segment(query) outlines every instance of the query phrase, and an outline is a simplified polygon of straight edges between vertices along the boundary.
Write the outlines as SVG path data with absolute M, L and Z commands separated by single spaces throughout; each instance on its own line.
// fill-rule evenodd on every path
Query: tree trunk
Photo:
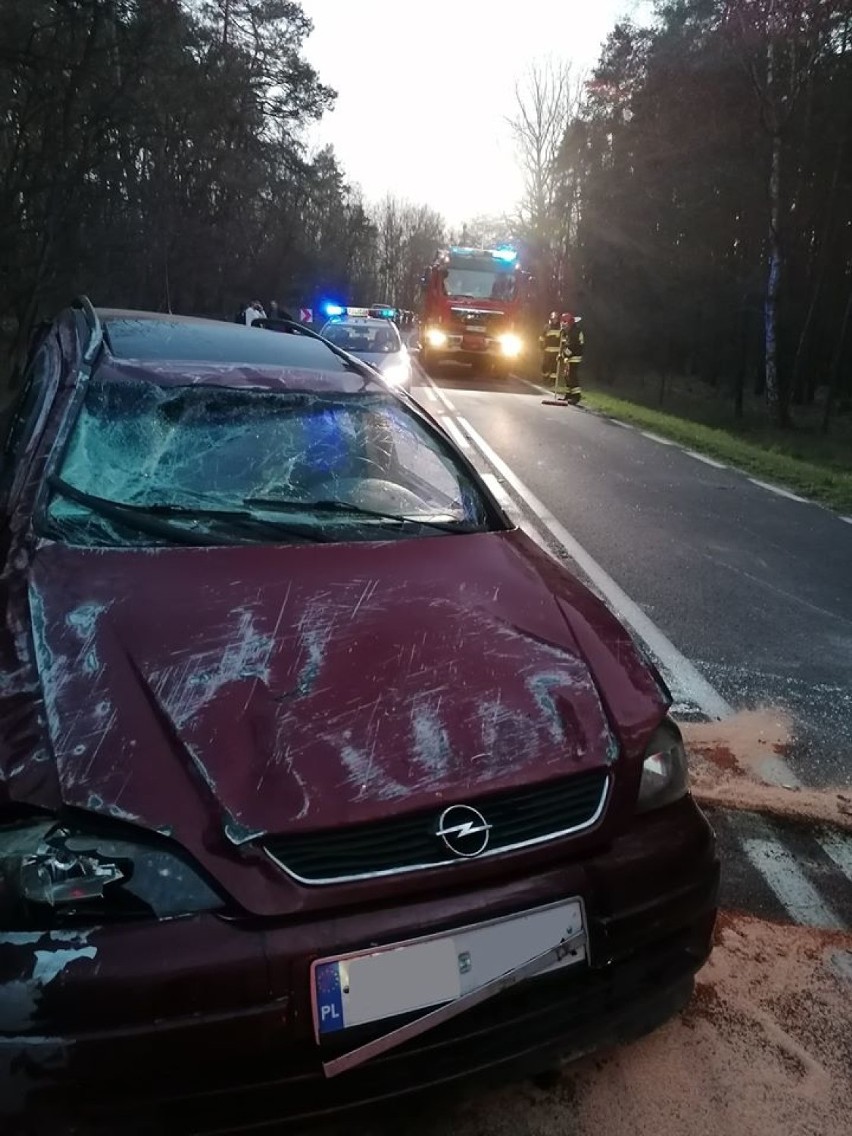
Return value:
M 765 397 L 771 414 L 782 426 L 786 425 L 786 408 L 782 403 L 779 386 L 777 329 L 778 325 L 778 304 L 782 267 L 782 252 L 779 237 L 780 202 L 781 140 L 779 133 L 775 130 L 772 137 L 772 153 L 769 192 L 770 196 L 769 263 L 764 315 L 765 359 Z
M 840 384 L 840 376 L 844 345 L 852 313 L 852 287 L 850 287 L 848 294 L 838 338 L 833 357 L 830 375 L 829 387 L 826 398 L 822 426 L 823 433 L 829 433 L 831 418 L 838 388 Z
M 765 396 L 771 416 L 783 427 L 788 425 L 786 404 L 781 398 L 778 376 L 778 346 L 777 339 L 778 317 L 778 301 L 783 263 L 779 229 L 780 224 L 781 168 L 782 140 L 778 121 L 773 121 L 771 127 L 771 155 L 769 189 L 770 222 L 769 227 L 769 264 L 764 313 L 765 365 Z M 767 49 L 767 96 L 771 105 L 775 81 L 775 43 L 770 39 Z
M 739 340 L 740 342 L 739 359 L 735 375 L 734 398 L 734 414 L 737 419 L 742 419 L 744 412 L 744 395 L 747 373 L 747 366 L 749 357 L 750 335 L 750 320 L 746 305 L 747 301 L 744 296 L 743 303 L 743 311 L 741 316 Z
M 802 325 L 792 371 L 791 384 L 795 390 L 801 385 L 801 376 L 807 344 L 822 289 L 825 276 L 834 221 L 836 195 L 845 149 L 846 138 L 842 135 L 839 140 L 832 179 L 825 208 L 825 220 L 812 289 L 807 311 Z M 813 382 L 805 383 L 805 399 L 813 389 Z

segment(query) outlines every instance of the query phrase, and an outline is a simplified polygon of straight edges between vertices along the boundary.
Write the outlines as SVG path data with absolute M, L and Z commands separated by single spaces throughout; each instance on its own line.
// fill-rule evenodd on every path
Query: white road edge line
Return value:
M 427 384 L 424 388 L 425 393 L 428 399 L 433 402 L 437 402 L 438 398 L 433 387 Z
M 482 479 L 504 509 L 508 517 L 536 543 L 541 543 L 541 537 L 529 520 L 525 517 L 522 509 L 518 504 L 507 492 L 494 473 L 485 471 L 480 473 Z
M 852 516 L 841 516 L 839 519 L 845 523 L 852 525 Z
M 684 449 L 684 453 L 693 458 L 709 466 L 719 469 L 724 469 L 728 468 L 726 464 L 711 458 L 695 451 L 688 449 Z
M 480 474 L 483 481 L 500 504 L 507 510 L 512 509 L 513 505 L 512 499 L 503 487 L 496 474 L 487 471 Z
M 838 868 L 852 881 L 852 842 L 834 834 L 828 834 L 817 841 L 822 848 Z
M 677 443 L 672 440 L 667 439 L 652 432 L 643 430 L 639 430 L 639 433 L 643 436 L 660 444 L 667 446 L 677 446 Z
M 439 416 L 440 422 L 460 448 L 467 451 L 471 450 L 471 444 L 461 431 L 452 418 L 443 414 Z
M 452 412 L 455 412 L 455 407 L 448 397 L 444 394 L 443 390 L 435 384 L 433 380 L 427 374 L 426 378 L 429 385 L 434 391 L 438 398 L 444 405 L 448 409 Z
M 733 715 L 734 709 L 697 670 L 693 665 L 577 541 L 478 433 L 465 418 L 459 416 L 458 422 L 489 463 L 526 503 L 533 513 L 604 596 L 615 611 L 644 642 L 661 665 L 676 701 L 690 703 L 712 718 L 722 719 Z
M 793 855 L 775 839 L 769 826 L 756 820 L 753 826 L 767 834 L 759 837 L 741 837 L 741 844 L 748 858 L 767 883 L 793 920 L 801 925 L 845 931 L 846 925 L 823 899 L 802 871 Z
M 802 503 L 811 503 L 804 498 L 792 492 L 778 486 L 764 482 L 758 479 L 749 477 L 748 480 L 753 484 L 787 499 Z

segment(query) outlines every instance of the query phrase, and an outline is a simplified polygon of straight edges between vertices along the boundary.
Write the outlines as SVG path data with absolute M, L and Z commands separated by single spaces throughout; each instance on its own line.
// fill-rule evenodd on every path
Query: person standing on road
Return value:
M 560 321 L 559 312 L 552 311 L 543 332 L 539 337 L 539 342 L 542 353 L 541 371 L 543 380 L 556 385 L 558 374 L 558 364 L 561 340 Z
M 578 327 L 581 317 L 568 313 L 563 313 L 560 320 L 559 378 L 556 385 L 557 392 L 564 396 L 565 400 L 575 405 L 580 402 L 581 394 L 579 371 L 584 349 L 584 332 Z

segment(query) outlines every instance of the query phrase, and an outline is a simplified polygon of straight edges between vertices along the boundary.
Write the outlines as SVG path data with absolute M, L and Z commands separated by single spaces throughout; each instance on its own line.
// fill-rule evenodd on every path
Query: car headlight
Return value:
M 502 353 L 506 356 L 513 358 L 518 356 L 521 352 L 523 348 L 523 343 L 520 337 L 511 333 L 500 334 L 498 339 Z
M 381 372 L 383 378 L 389 383 L 393 385 L 403 385 L 409 380 L 410 374 L 410 369 L 406 364 L 396 363 L 385 367 Z
M 433 347 L 442 347 L 446 345 L 447 341 L 447 337 L 446 333 L 439 329 L 435 328 L 431 328 L 426 331 L 425 336 L 427 343 Z
M 49 929 L 68 922 L 99 921 L 135 916 L 163 918 L 224 908 L 224 902 L 180 856 L 159 845 L 97 835 L 51 820 L 38 820 L 0 827 L 0 930 Z
M 683 797 L 689 790 L 686 752 L 679 729 L 671 719 L 666 718 L 656 730 L 647 748 L 643 764 L 637 806 L 638 811 L 646 811 L 667 805 Z

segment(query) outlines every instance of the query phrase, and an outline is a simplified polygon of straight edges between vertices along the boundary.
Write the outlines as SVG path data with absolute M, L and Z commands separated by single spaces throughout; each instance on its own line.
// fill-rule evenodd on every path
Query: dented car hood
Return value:
M 44 544 L 31 567 L 27 592 L 45 738 L 28 763 L 52 774 L 33 781 L 26 760 L 4 768 L 6 796 L 49 807 L 52 783 L 62 804 L 173 835 L 198 856 L 249 842 L 260 834 L 333 827 L 557 777 L 611 763 L 659 718 L 665 706 L 643 663 L 621 642 L 602 647 L 602 606 L 517 532 L 361 544 L 109 550 Z M 604 690 L 592 675 L 587 654 L 603 649 L 598 668 L 615 667 Z

